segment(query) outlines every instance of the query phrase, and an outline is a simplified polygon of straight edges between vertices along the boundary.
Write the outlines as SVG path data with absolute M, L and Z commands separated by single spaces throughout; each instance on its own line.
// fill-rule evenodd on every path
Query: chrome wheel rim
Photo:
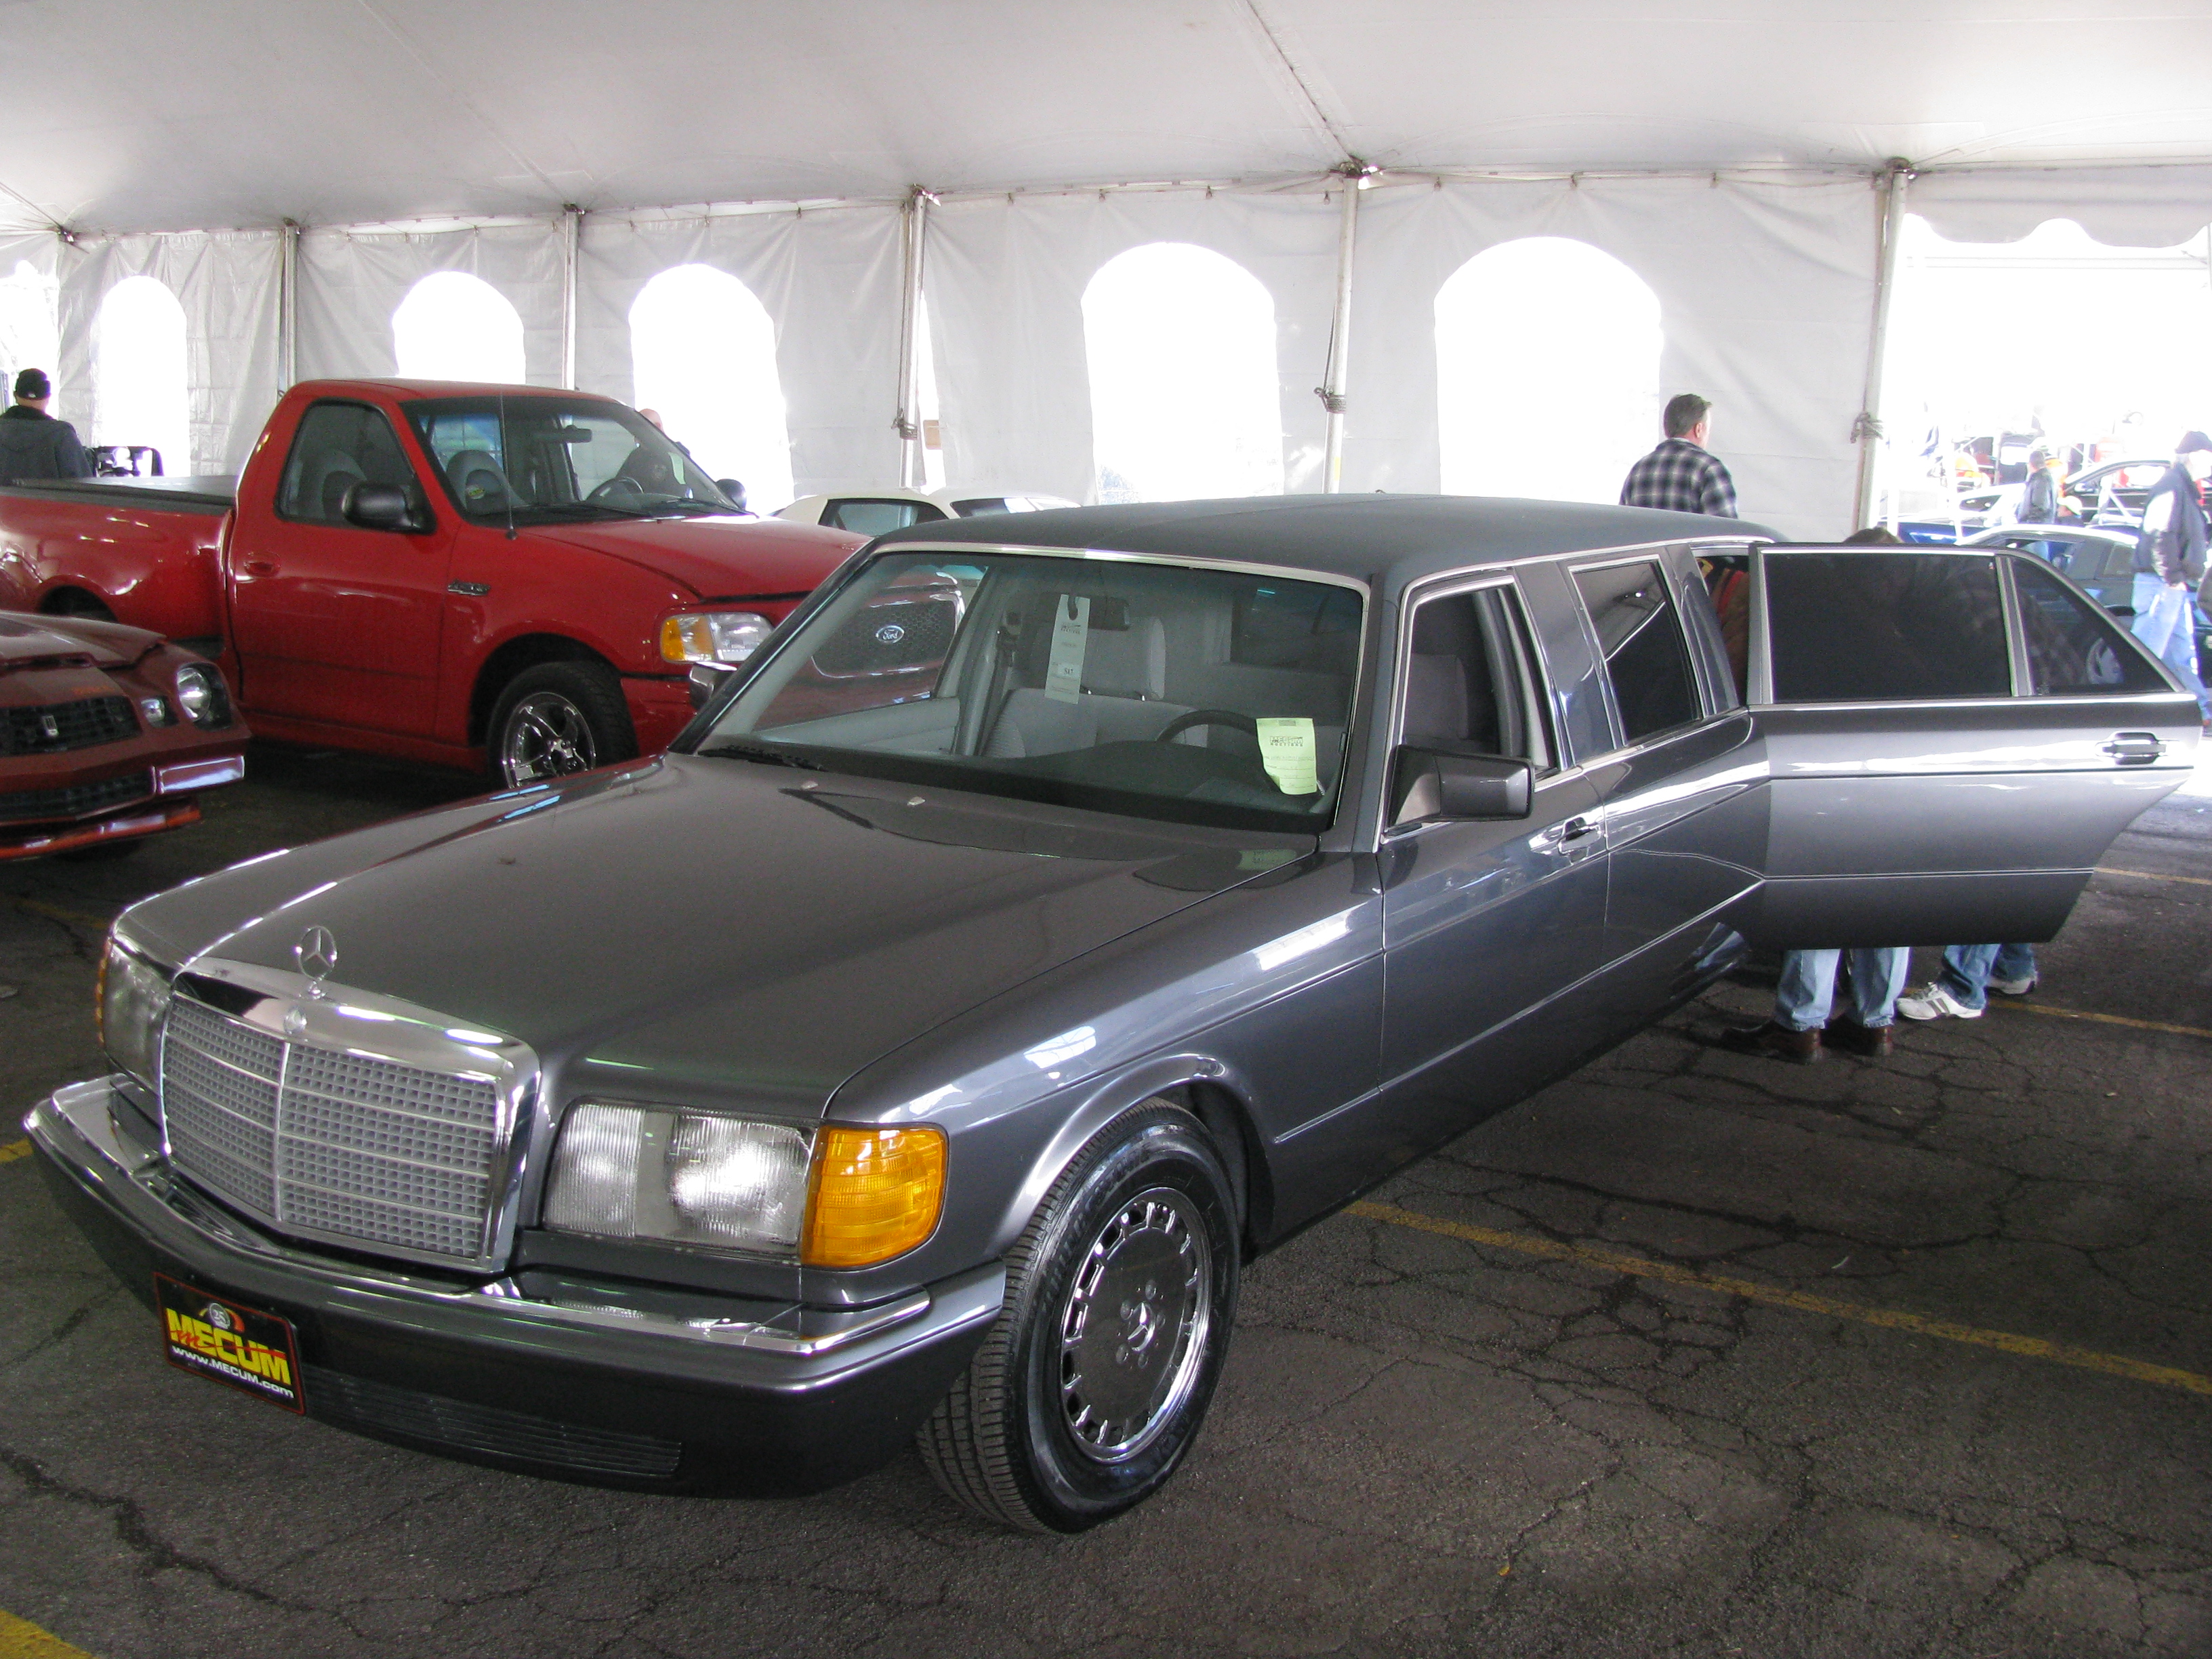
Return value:
M 511 709 L 502 736 L 501 764 L 507 784 L 517 787 L 592 769 L 599 763 L 593 735 L 583 711 L 566 696 L 551 690 L 527 695 Z
M 1212 1318 L 1211 1251 L 1201 1215 L 1186 1194 L 1158 1188 L 1130 1199 L 1094 1236 L 1073 1278 L 1060 1319 L 1059 1395 L 1062 1421 L 1075 1445 L 1094 1461 L 1115 1464 L 1138 1455 L 1170 1426 L 1197 1381 Z

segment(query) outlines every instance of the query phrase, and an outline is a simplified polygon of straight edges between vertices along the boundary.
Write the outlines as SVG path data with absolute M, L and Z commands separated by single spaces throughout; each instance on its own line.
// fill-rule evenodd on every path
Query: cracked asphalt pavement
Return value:
M 21 1157 L 0 1170 L 0 1607 L 101 1657 L 355 1656 L 1145 1655 L 2192 1656 L 2212 1654 L 2212 1396 L 1346 1214 L 1315 1227 L 1251 1269 L 1223 1389 L 1194 1457 L 1159 1500 L 1078 1540 L 1017 1538 L 973 1522 L 939 1496 L 913 1457 L 830 1495 L 778 1504 L 638 1496 L 516 1477 L 382 1445 L 279 1412 L 163 1364 L 149 1316 L 74 1235 Z M 1983 1020 L 1904 1027 L 1893 1060 L 1796 1066 L 1712 1047 L 1720 1024 L 1764 1012 L 1771 991 L 1750 974 L 1395 1177 L 1373 1199 L 1470 1229 L 1556 1242 L 2204 1374 L 2212 1356 L 2212 1038 L 1998 1007 Z M 11 1120 L 46 1089 L 99 1070 L 89 1012 L 102 921 L 129 899 L 244 855 L 467 793 L 465 781 L 351 759 L 257 750 L 250 782 L 212 799 L 208 822 L 119 863 L 0 867 L 0 1089 Z M 2116 845 L 2100 874 L 2044 961 L 2037 1005 L 2212 1030 L 2212 769 Z

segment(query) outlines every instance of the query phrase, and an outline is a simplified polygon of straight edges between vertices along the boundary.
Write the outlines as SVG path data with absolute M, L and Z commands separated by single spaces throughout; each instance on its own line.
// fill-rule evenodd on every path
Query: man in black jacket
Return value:
M 91 477 L 94 471 L 72 425 L 46 413 L 52 389 L 46 372 L 33 367 L 18 373 L 14 384 L 15 404 L 0 413 L 0 483 Z
M 2212 729 L 2212 699 L 2198 677 L 2192 601 L 2194 590 L 2205 578 L 2209 524 L 2199 501 L 2198 482 L 2212 471 L 2212 440 L 2201 431 L 2191 431 L 2178 444 L 2174 463 L 2147 497 L 2134 569 L 2134 635 L 2169 666 L 2197 698 L 2209 729 Z

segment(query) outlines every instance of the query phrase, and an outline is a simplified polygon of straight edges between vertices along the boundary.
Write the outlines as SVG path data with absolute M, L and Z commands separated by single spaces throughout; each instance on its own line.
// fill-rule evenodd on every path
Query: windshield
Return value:
M 886 554 L 866 563 L 769 655 L 696 744 L 695 752 L 742 762 L 812 767 L 1176 822 L 1312 833 L 1334 816 L 1364 617 L 1361 592 L 1329 582 L 1120 560 L 943 550 Z
M 572 518 L 661 516 L 738 510 L 695 460 L 635 411 L 612 401 L 520 394 L 510 398 L 477 397 L 410 403 L 405 412 L 458 509 L 479 522 L 541 522 Z

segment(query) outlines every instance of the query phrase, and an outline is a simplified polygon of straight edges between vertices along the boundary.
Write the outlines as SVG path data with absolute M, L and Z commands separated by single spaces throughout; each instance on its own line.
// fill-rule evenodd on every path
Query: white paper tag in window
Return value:
M 1082 682 L 1091 601 L 1087 597 L 1060 595 L 1056 601 L 1044 688 L 1047 697 L 1072 703 L 1079 701 Z
M 1280 791 L 1287 795 L 1307 795 L 1318 792 L 1317 757 L 1314 721 L 1308 717 L 1260 718 L 1255 721 L 1262 764 Z

